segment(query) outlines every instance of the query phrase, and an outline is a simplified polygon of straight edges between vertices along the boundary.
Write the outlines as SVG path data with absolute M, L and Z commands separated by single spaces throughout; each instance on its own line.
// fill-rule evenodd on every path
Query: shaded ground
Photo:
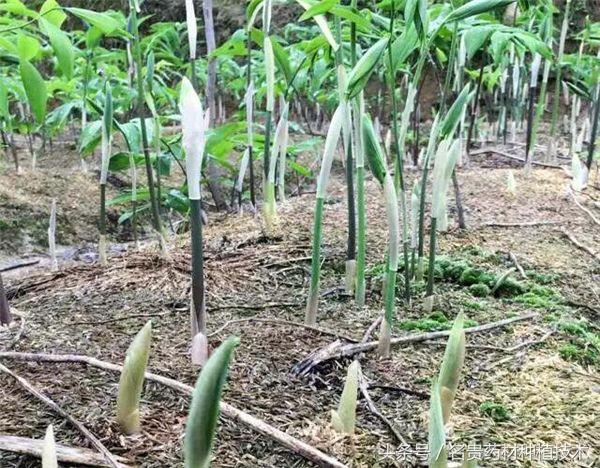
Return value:
M 533 310 L 539 313 L 536 319 L 468 337 L 467 361 L 452 419 L 453 443 L 583 445 L 589 448 L 598 463 L 600 422 L 596 416 L 600 397 L 598 326 L 599 294 L 599 262 L 572 244 L 560 231 L 564 228 L 595 251 L 600 250 L 600 234 L 590 218 L 565 196 L 566 176 L 562 170 L 536 168 L 529 179 L 515 169 L 519 193 L 514 197 L 506 193 L 507 161 L 490 155 L 483 170 L 477 163 L 459 173 L 470 228 L 465 233 L 453 228 L 439 239 L 441 253 L 497 275 L 512 267 L 511 251 L 530 279 L 520 281 L 536 293 L 477 298 L 464 286 L 451 281 L 439 282 L 435 319 L 425 316 L 418 298 L 410 309 L 397 302 L 397 335 L 446 327 L 461 309 L 471 321 L 482 324 Z M 302 321 L 309 276 L 310 237 L 314 196 L 309 194 L 279 204 L 279 232 L 267 238 L 259 217 L 248 214 L 212 219 L 206 231 L 206 263 L 210 340 L 214 347 L 232 333 L 240 338 L 224 400 L 356 466 L 415 466 L 414 456 L 402 462 L 398 443 L 361 399 L 357 418 L 358 430 L 353 440 L 341 438 L 328 430 L 329 411 L 337 405 L 348 361 L 333 361 L 320 366 L 307 377 L 292 376 L 291 367 L 311 351 L 332 342 L 333 337 L 298 327 L 266 323 L 228 321 L 254 317 Z M 85 354 L 120 363 L 133 336 L 148 318 L 153 318 L 154 332 L 150 370 L 193 385 L 197 372 L 189 366 L 188 345 L 189 248 L 186 236 L 172 240 L 168 259 L 161 256 L 153 246 L 113 259 L 106 270 L 93 265 L 65 265 L 60 272 L 9 280 L 10 303 L 25 317 L 25 331 L 13 347 L 19 351 Z M 156 384 L 147 384 L 143 399 L 143 434 L 132 438 L 120 437 L 113 418 L 118 376 L 78 365 L 6 363 L 9 367 L 38 386 L 97 435 L 110 450 L 145 467 L 181 466 L 182 435 L 188 408 L 187 398 Z M 385 259 L 386 228 L 380 190 L 373 181 L 368 181 L 368 306 L 358 311 L 351 300 L 339 291 L 344 272 L 345 218 L 344 187 L 334 180 L 326 207 L 322 296 L 319 311 L 319 325 L 359 339 L 382 310 L 380 272 Z M 363 372 L 375 387 L 370 390 L 376 404 L 413 448 L 427 441 L 428 387 L 441 362 L 444 347 L 434 343 L 398 347 L 386 361 L 369 354 L 362 358 Z M 12 379 L 0 374 L 0 426 L 5 433 L 41 438 L 47 425 L 54 422 L 58 441 L 86 447 L 88 443 L 67 424 L 30 398 Z M 221 418 L 213 466 L 310 466 L 306 461 L 242 426 Z M 594 466 L 593 457 L 584 460 L 524 462 L 487 460 L 481 466 Z M 36 460 L 0 452 L 3 467 L 38 466 Z M 506 349 L 526 341 L 539 339 L 552 329 L 558 330 L 541 344 L 510 353 Z M 485 223 L 549 221 L 560 223 L 530 227 L 497 227 Z M 17 329 L 1 332 L 1 347 L 11 344 Z M 599 197 L 599 190 L 589 189 L 590 196 Z

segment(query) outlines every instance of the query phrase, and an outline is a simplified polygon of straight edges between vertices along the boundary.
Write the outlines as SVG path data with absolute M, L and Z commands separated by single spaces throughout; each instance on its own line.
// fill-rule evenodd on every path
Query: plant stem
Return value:
M 203 265 L 202 225 L 201 212 L 201 200 L 190 199 L 190 206 L 191 241 L 192 251 L 192 296 L 194 309 L 195 327 L 193 331 L 194 335 L 199 332 L 206 335 L 206 316 Z
M 596 91 L 593 120 L 591 129 L 590 138 L 590 142 L 588 150 L 588 155 L 586 163 L 588 170 L 591 170 L 592 163 L 594 157 L 595 147 L 599 122 L 600 110 L 600 86 L 596 86 Z
M 134 53 L 134 58 L 136 66 L 136 74 L 138 106 L 137 111 L 140 124 L 142 140 L 142 144 L 149 190 L 149 195 L 151 207 L 153 226 L 159 236 L 163 237 L 163 228 L 158 209 L 158 205 L 155 191 L 153 171 L 149 153 L 147 132 L 144 115 L 144 108 L 145 104 L 144 93 L 144 87 L 142 73 L 142 57 L 139 33 L 137 14 L 134 7 L 131 11 L 132 18 Z
M 322 222 L 324 203 L 324 198 L 318 197 L 316 201 L 314 216 L 311 269 L 311 280 L 307 304 L 305 314 L 305 323 L 308 325 L 315 325 L 316 323 L 319 294 L 320 270 L 320 266 L 321 260 L 320 256 L 322 233 Z
M 437 225 L 437 218 L 431 218 L 430 233 L 429 257 L 428 278 L 426 296 L 428 297 L 433 295 L 434 287 L 434 267 L 435 263 L 436 243 L 437 231 L 436 233 Z
M 478 107 L 480 93 L 483 77 L 485 65 L 485 62 L 482 60 L 479 71 L 476 90 L 473 103 L 471 109 L 470 123 L 467 136 L 466 149 L 467 154 L 469 154 L 476 119 L 479 105 Z
M 250 180 L 249 184 L 251 204 L 256 209 L 255 181 L 254 171 L 253 150 L 253 145 L 251 141 L 249 141 L 248 149 L 249 155 L 249 176 Z M 251 60 L 252 42 L 250 32 L 248 31 L 247 39 L 246 43 L 247 47 L 247 68 L 246 72 L 247 84 L 247 88 L 251 88 L 250 87 L 252 81 L 251 72 Z M 246 111 L 249 112 L 248 108 Z

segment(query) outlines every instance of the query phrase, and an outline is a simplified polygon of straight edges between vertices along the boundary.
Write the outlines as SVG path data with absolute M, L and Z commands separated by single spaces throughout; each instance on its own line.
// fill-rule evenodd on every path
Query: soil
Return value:
M 453 444 L 564 446 L 585 446 L 589 456 L 581 460 L 537 461 L 486 460 L 480 466 L 507 467 L 592 466 L 599 461 L 600 361 L 567 360 L 561 349 L 576 339 L 561 328 L 560 323 L 585 323 L 593 336 L 597 336 L 600 305 L 599 262 L 565 237 L 563 229 L 594 251 L 600 252 L 600 230 L 566 193 L 569 178 L 563 169 L 536 168 L 526 177 L 519 163 L 493 154 L 476 157 L 458 172 L 469 229 L 456 229 L 454 209 L 450 208 L 450 231 L 440 235 L 440 257 L 458 258 L 498 275 L 514 266 L 512 253 L 529 278 L 513 277 L 528 285 L 553 289 L 553 299 L 543 303 L 522 301 L 516 296 L 476 298 L 461 284 L 438 281 L 435 311 L 450 321 L 461 311 L 479 325 L 528 312 L 537 312 L 536 318 L 486 332 L 469 334 L 466 363 L 451 418 L 450 439 Z M 306 193 L 279 203 L 277 232 L 267 235 L 259 214 L 211 215 L 205 233 L 207 297 L 211 348 L 232 334 L 240 337 L 224 395 L 227 402 L 315 446 L 354 467 L 419 465 L 414 453 L 403 460 L 402 447 L 379 418 L 371 413 L 363 399 L 359 400 L 356 435 L 344 438 L 330 429 L 330 410 L 337 406 L 349 360 L 329 360 L 304 377 L 294 375 L 291 368 L 313 350 L 329 344 L 335 337 L 291 324 L 246 320 L 254 318 L 302 322 L 308 288 L 314 194 Z M 0 350 L 83 354 L 120 364 L 131 339 L 149 318 L 154 322 L 149 370 L 193 385 L 197 375 L 189 360 L 190 251 L 188 234 L 170 237 L 168 255 L 162 255 L 153 241 L 111 256 L 108 268 L 67 258 L 56 273 L 47 271 L 45 265 L 4 275 L 12 308 L 25 323 L 0 332 Z M 39 364 L 2 360 L 10 369 L 31 382 L 92 431 L 110 451 L 144 467 L 182 466 L 182 448 L 189 398 L 156 383 L 147 383 L 142 398 L 142 434 L 130 438 L 120 435 L 114 419 L 118 375 L 77 364 Z M 68 172 L 49 166 L 17 176 L 8 168 L 0 176 L 0 209 L 4 224 L 0 245 L 6 264 L 18 261 L 25 253 L 44 250 L 45 214 L 53 196 L 59 199 L 60 244 L 95 242 L 96 178 L 77 171 L 75 154 Z M 368 253 L 367 306 L 359 310 L 343 291 L 346 226 L 345 193 L 342 168 L 336 165 L 326 202 L 319 326 L 358 340 L 382 311 L 380 272 L 385 260 L 387 230 L 380 187 L 369 177 L 367 184 Z M 395 347 L 389 359 L 378 359 L 373 352 L 361 356 L 362 371 L 370 383 L 372 400 L 414 450 L 426 442 L 430 383 L 438 371 L 444 348 L 438 341 Z M 32 398 L 9 376 L 0 374 L 0 432 L 41 439 L 48 424 L 54 424 L 57 442 L 89 448 L 88 442 L 69 424 Z M 313 465 L 244 426 L 221 417 L 212 466 L 285 467 Z M 409 319 L 417 322 L 425 317 L 419 293 L 411 306 L 404 305 L 398 294 L 395 335 L 414 333 L 403 327 Z M 35 467 L 39 460 L 0 451 L 1 467 Z M 599 218 L 597 175 L 593 175 L 581 202 Z M 511 195 L 505 187 L 509 169 L 516 175 L 518 193 Z M 499 223 L 530 223 L 536 221 L 556 224 L 504 227 Z M 513 351 L 510 347 L 544 337 L 542 342 Z M 521 157 L 522 148 L 509 145 L 502 150 Z M 409 187 L 417 171 L 409 170 Z

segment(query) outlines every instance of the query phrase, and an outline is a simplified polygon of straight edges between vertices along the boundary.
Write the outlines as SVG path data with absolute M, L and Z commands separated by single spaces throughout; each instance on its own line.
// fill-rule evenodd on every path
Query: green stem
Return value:
M 311 277 L 311 281 L 305 315 L 305 323 L 309 325 L 316 324 L 319 294 L 320 270 L 321 259 L 320 257 L 322 234 L 322 223 L 324 203 L 324 198 L 317 198 L 316 201 L 314 216 L 314 223 L 312 243 Z
M 155 190 L 153 172 L 148 145 L 148 139 L 144 116 L 144 108 L 145 104 L 144 93 L 144 87 L 142 73 L 142 58 L 137 15 L 135 9 L 131 9 L 133 32 L 134 58 L 136 65 L 136 73 L 138 106 L 137 111 L 140 123 L 143 151 L 147 176 L 152 215 L 153 226 L 159 235 L 163 236 L 163 228 L 158 209 L 158 205 Z
M 191 245 L 192 247 L 192 296 L 194 308 L 194 315 L 198 332 L 206 334 L 205 294 L 204 286 L 203 263 L 202 228 L 201 211 L 201 204 L 200 200 L 190 200 Z
M 426 294 L 427 297 L 432 296 L 434 291 L 434 267 L 435 263 L 436 243 L 436 238 L 437 234 L 436 230 L 437 226 L 437 218 L 431 218 L 430 234 L 429 257 L 428 278 Z

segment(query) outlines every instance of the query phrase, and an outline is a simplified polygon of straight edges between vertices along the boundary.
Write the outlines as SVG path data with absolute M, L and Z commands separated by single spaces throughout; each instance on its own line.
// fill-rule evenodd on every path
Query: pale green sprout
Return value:
M 42 468 L 58 468 L 58 463 L 57 459 L 56 446 L 54 436 L 53 426 L 50 424 L 47 428 L 44 439 L 41 456 Z
M 149 356 L 152 331 L 151 321 L 148 321 L 135 337 L 127 351 L 119 384 L 116 413 L 119 426 L 124 434 L 128 435 L 137 434 L 140 430 L 140 412 L 139 407 L 144 380 L 144 376 Z
M 316 322 L 319 293 L 320 269 L 320 264 L 321 260 L 320 256 L 322 232 L 322 223 L 324 203 L 327 185 L 335 152 L 337 147 L 340 135 L 345 117 L 347 104 L 340 102 L 331 120 L 326 138 L 320 172 L 317 182 L 316 203 L 314 216 L 311 273 L 311 280 L 305 315 L 305 323 L 313 326 Z
M 194 0 L 185 0 L 186 14 L 186 19 L 188 38 L 189 50 L 190 56 L 190 60 L 196 60 L 197 29 L 197 23 L 194 6 Z
M 338 432 L 350 435 L 354 434 L 356 417 L 357 396 L 361 371 L 359 362 L 355 359 L 348 367 L 345 383 L 337 410 L 331 410 L 331 417 L 332 427 Z
M 206 316 L 204 290 L 202 233 L 200 200 L 201 196 L 201 170 L 206 140 L 206 133 L 209 126 L 209 112 L 203 110 L 201 102 L 190 81 L 184 77 L 181 84 L 179 108 L 180 107 L 182 127 L 182 144 L 186 157 L 186 173 L 190 205 L 192 252 L 192 297 L 190 308 L 192 343 L 191 355 L 192 363 L 196 365 L 202 365 L 208 356 L 208 342 L 206 334 Z
M 235 337 L 230 337 L 218 347 L 206 362 L 198 378 L 194 390 L 186 428 L 184 447 L 184 462 L 185 468 L 206 468 L 210 466 L 211 453 L 219 415 L 221 395 L 234 349 L 239 343 L 239 339 Z
M 266 111 L 271 113 L 274 109 L 275 93 L 275 69 L 274 54 L 271 40 L 269 36 L 264 37 L 264 57 L 265 63 L 266 85 Z
M 448 466 L 447 456 L 445 427 L 448 423 L 459 382 L 465 355 L 465 347 L 464 316 L 461 311 L 455 320 L 449 335 L 443 360 L 438 378 L 434 380 L 431 391 L 430 402 L 429 427 L 429 466 L 435 468 L 444 468 Z
M 507 174 L 507 190 L 510 195 L 514 197 L 517 195 L 517 183 L 514 174 L 512 170 L 509 170 Z
M 271 232 L 276 222 L 277 208 L 275 198 L 275 180 L 277 161 L 276 156 L 281 152 L 280 162 L 283 166 L 280 165 L 280 175 L 284 168 L 285 162 L 285 154 L 287 149 L 288 116 L 289 108 L 289 104 L 282 101 L 280 118 L 277 125 L 274 138 L 272 153 L 273 157 L 269 159 L 268 175 L 266 180 L 263 211 L 267 231 Z
M 587 166 L 582 163 L 578 155 L 574 154 L 572 158 L 571 165 L 571 169 L 572 177 L 571 186 L 575 192 L 579 192 L 583 190 L 587 184 L 588 174 L 588 170 Z
M 109 84 L 107 82 L 106 88 L 102 122 L 101 143 L 101 162 L 100 185 L 101 198 L 100 215 L 100 231 L 98 249 L 99 261 L 102 266 L 107 265 L 107 257 L 106 218 L 106 186 L 109 163 L 111 157 L 112 137 L 113 111 L 112 92 Z
M 394 314 L 394 309 L 396 282 L 396 277 L 398 266 L 399 234 L 399 214 L 397 194 L 393 178 L 387 169 L 379 140 L 369 116 L 365 115 L 363 119 L 363 138 L 365 149 L 365 153 L 368 159 L 371 170 L 383 189 L 389 233 L 387 266 L 385 280 L 385 313 L 381 325 L 379 338 L 378 351 L 382 356 L 386 357 L 390 354 L 391 325 Z

